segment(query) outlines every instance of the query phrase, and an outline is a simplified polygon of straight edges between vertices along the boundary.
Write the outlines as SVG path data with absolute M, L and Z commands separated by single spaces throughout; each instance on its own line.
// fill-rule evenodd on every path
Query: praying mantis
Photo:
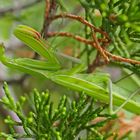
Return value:
M 121 94 L 126 92 L 123 89 L 119 88 L 112 84 L 111 83 L 110 77 L 108 74 L 99 72 L 91 74 L 87 74 L 81 73 L 85 68 L 86 67 L 82 64 L 78 64 L 74 67 L 70 69 L 63 69 L 61 64 L 58 59 L 56 53 L 52 48 L 47 45 L 41 36 L 37 31 L 30 27 L 24 25 L 20 25 L 15 28 L 14 33 L 15 36 L 32 49 L 38 54 L 46 60 L 38 60 L 27 58 L 8 58 L 5 54 L 5 48 L 3 44 L 0 45 L 0 61 L 9 68 L 16 69 L 25 73 L 27 73 L 36 76 L 44 77 L 58 84 L 68 88 L 79 92 L 83 92 L 88 95 L 100 101 L 101 102 L 109 104 L 109 110 L 111 114 L 115 113 L 121 109 L 122 108 L 123 108 L 131 112 L 138 114 L 140 114 L 140 103 L 136 102 L 137 101 L 132 100 L 132 97 L 139 92 L 140 92 L 140 90 L 137 91 L 129 95 L 128 94 L 124 96 Z M 113 111 L 113 105 L 120 107 L 115 111 Z

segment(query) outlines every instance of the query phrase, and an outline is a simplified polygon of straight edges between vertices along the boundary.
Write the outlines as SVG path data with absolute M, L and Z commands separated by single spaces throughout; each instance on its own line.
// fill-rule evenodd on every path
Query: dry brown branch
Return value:
M 45 19 L 47 19 L 49 17 L 50 5 L 50 0 L 46 0 L 45 15 Z
M 59 36 L 70 37 L 77 40 L 77 41 L 82 42 L 86 44 L 90 45 L 98 50 L 105 60 L 107 62 L 109 62 L 109 57 L 110 57 L 114 60 L 118 61 L 125 62 L 133 64 L 140 64 L 140 61 L 135 60 L 127 58 L 122 58 L 124 57 L 114 55 L 109 52 L 105 50 L 105 47 L 108 46 L 110 42 L 110 38 L 109 38 L 108 34 L 101 29 L 96 27 L 92 24 L 88 22 L 88 21 L 84 19 L 80 16 L 69 14 L 63 14 L 65 13 L 61 14 L 53 16 L 50 17 L 51 21 L 59 18 L 68 18 L 73 19 L 80 22 L 85 25 L 91 28 L 92 35 L 93 41 L 86 39 L 83 37 L 79 37 L 81 36 L 70 34 L 72 33 L 63 32 L 57 33 L 59 32 L 50 32 L 46 34 L 49 37 L 55 36 Z M 103 38 L 97 39 L 96 35 L 95 33 L 97 32 L 103 35 Z M 102 43 L 102 45 L 99 44 Z M 105 46 L 103 47 L 101 46 Z
M 109 59 L 108 56 L 112 58 L 114 60 L 118 61 L 125 62 L 133 64 L 140 64 L 140 61 L 135 60 L 121 57 L 122 56 L 117 56 L 112 54 L 101 47 L 99 43 L 102 42 L 102 43 L 106 42 L 105 43 L 107 42 L 106 39 L 97 39 L 96 36 L 92 36 L 94 37 L 94 41 L 85 39 L 84 37 L 79 37 L 81 36 L 70 34 L 72 33 L 62 32 L 48 32 L 47 35 L 48 37 L 59 36 L 70 37 L 77 40 L 77 41 L 82 42 L 86 44 L 90 45 L 98 50 L 99 50 L 99 51 L 102 55 L 104 54 L 105 56 L 104 57 L 107 61 L 108 63 Z
M 105 53 L 104 50 L 100 45 L 98 41 L 95 33 L 92 34 L 93 40 L 96 41 L 92 43 L 92 47 L 93 46 L 98 50 L 105 60 L 105 62 L 109 63 L 107 62 L 109 62 L 109 58 L 108 57 Z
M 47 39 L 46 36 L 46 34 L 48 31 L 50 24 L 52 21 L 51 16 L 52 18 L 55 14 L 57 7 L 56 0 L 53 0 L 49 1 L 51 0 L 46 0 L 46 4 L 44 18 L 43 28 L 42 29 L 41 34 L 43 37 L 43 38 Z
M 92 40 L 88 40 L 83 37 L 76 35 L 66 32 L 48 32 L 47 35 L 49 37 L 57 36 L 70 37 L 80 42 L 82 42 L 86 44 L 92 44 L 93 41 Z
M 76 20 L 80 22 L 89 27 L 96 32 L 98 32 L 105 36 L 108 40 L 110 40 L 108 34 L 99 28 L 95 27 L 94 25 L 90 23 L 86 20 L 84 19 L 80 16 L 69 14 L 65 14 L 67 13 L 63 14 L 65 13 L 57 15 L 56 15 L 52 17 L 51 16 L 52 20 L 54 20 L 60 18 L 68 18 Z
M 123 62 L 134 64 L 139 64 L 140 66 L 140 61 L 135 60 L 127 58 L 122 57 L 120 56 L 114 55 L 109 52 L 105 50 L 103 51 L 114 60 L 118 61 Z
M 67 32 L 49 32 L 45 35 L 48 37 L 60 36 L 65 37 L 70 37 L 80 42 L 84 42 L 83 43 L 91 45 L 93 42 L 93 40 L 91 40 L 85 39 L 85 38 L 78 35 L 75 35 L 71 33 Z M 107 43 L 108 43 L 107 39 L 104 39 L 100 38 L 99 37 L 98 42 Z

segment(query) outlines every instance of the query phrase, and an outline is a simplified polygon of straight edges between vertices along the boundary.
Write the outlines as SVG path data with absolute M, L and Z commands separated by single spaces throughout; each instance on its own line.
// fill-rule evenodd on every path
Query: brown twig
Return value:
M 140 61 L 135 60 L 127 58 L 126 58 L 119 56 L 114 55 L 109 52 L 105 50 L 104 49 L 105 54 L 106 54 L 112 58 L 112 59 L 117 61 L 129 63 L 134 64 L 139 64 L 140 66 Z
M 50 0 L 46 0 L 45 15 L 45 18 L 46 20 L 49 16 L 50 9 L 51 3 L 50 5 Z
M 92 65 L 91 63 L 88 67 L 88 73 L 89 73 L 93 72 L 96 68 L 97 67 L 105 64 L 105 62 L 104 62 L 101 63 L 100 59 L 101 61 L 101 56 L 99 52 L 98 51 L 95 59 L 92 63 Z
M 69 33 L 64 33 L 66 32 L 59 33 L 55 32 L 49 33 L 48 34 L 45 32 L 48 37 L 49 35 L 49 37 L 58 35 L 59 36 L 71 37 L 77 40 L 78 41 L 88 44 L 89 44 L 93 47 L 97 49 L 104 58 L 106 62 L 109 62 L 109 58 L 107 57 L 111 57 L 114 60 L 118 61 L 125 62 L 133 64 L 140 64 L 140 61 L 135 60 L 127 58 L 122 58 L 124 57 L 114 55 L 107 51 L 102 47 L 101 47 L 100 43 L 102 43 L 102 46 L 106 47 L 109 43 L 110 42 L 110 38 L 109 38 L 108 34 L 101 29 L 96 27 L 92 24 L 88 22 L 88 21 L 84 19 L 80 16 L 69 14 L 65 13 L 66 14 L 62 13 L 64 14 L 61 14 L 53 16 L 50 17 L 51 21 L 59 18 L 68 18 L 73 19 L 80 22 L 85 25 L 91 28 L 92 36 L 92 37 L 94 41 L 88 40 L 82 37 L 73 35 Z M 97 32 L 103 35 L 103 38 L 99 40 L 100 39 L 97 39 L 95 34 Z M 95 33 L 93 33 L 94 30 Z
M 93 41 L 94 40 L 90 40 L 86 39 L 85 38 L 78 35 L 75 35 L 71 33 L 67 32 L 49 32 L 45 35 L 48 37 L 60 36 L 65 37 L 70 37 L 80 42 L 82 42 L 86 44 L 92 45 Z M 105 39 L 103 39 L 99 38 L 98 40 L 97 38 L 98 42 L 103 43 L 107 43 L 109 42 Z
M 103 57 L 106 57 L 106 60 L 109 61 L 109 58 L 107 57 L 110 57 L 114 60 L 118 61 L 125 62 L 133 64 L 140 64 L 140 61 L 135 60 L 121 57 L 122 56 L 117 56 L 112 54 L 101 47 L 99 43 L 101 42 L 104 43 L 104 42 L 107 43 L 105 42 L 109 43 L 105 40 L 107 39 L 97 39 L 95 35 L 93 36 L 94 40 L 95 41 L 91 40 L 88 40 L 83 37 L 77 36 L 76 34 L 76 36 L 70 33 L 64 32 L 48 32 L 47 35 L 49 37 L 57 36 L 72 37 L 72 38 L 78 40 L 76 41 L 82 42 L 86 44 L 88 44 L 100 51 L 99 51 L 100 53 L 106 55 Z
M 108 63 L 109 62 L 109 58 L 108 57 L 104 52 L 104 50 L 100 45 L 98 41 L 95 33 L 92 34 L 93 40 L 96 41 L 92 43 L 92 47 L 93 45 L 100 53 L 104 58 L 106 63 L 107 62 Z
M 56 15 L 50 18 L 53 20 L 60 18 L 68 18 L 76 20 L 80 22 L 89 27 L 96 32 L 98 32 L 105 36 L 109 41 L 110 39 L 107 33 L 102 30 L 101 29 L 96 27 L 92 24 L 88 22 L 88 21 L 84 19 L 80 16 L 69 14 L 58 14 L 60 15 Z
M 48 32 L 47 35 L 47 37 L 59 36 L 66 37 L 70 37 L 80 42 L 82 42 L 86 44 L 90 44 L 94 41 L 90 40 L 88 40 L 83 37 L 76 35 L 66 32 Z
M 51 17 L 53 17 L 56 11 L 57 7 L 56 0 L 53 0 L 49 1 L 51 0 L 46 0 L 45 14 L 44 19 L 43 27 L 41 33 L 41 34 L 43 37 L 43 38 L 47 39 L 46 32 L 47 34 L 50 24 L 52 21 Z
M 97 32 L 101 33 L 104 37 L 103 39 L 100 39 L 100 41 L 105 41 L 106 43 L 110 42 L 110 40 L 108 34 L 99 28 L 97 28 L 92 24 L 90 23 L 86 20 L 79 16 L 74 15 L 70 14 L 59 14 L 61 15 L 57 15 L 53 17 L 52 16 L 52 20 L 60 18 L 70 18 L 78 21 L 91 28 L 91 32 Z M 96 40 L 96 35 L 92 35 L 93 38 L 95 42 L 90 42 L 92 41 L 88 42 L 87 41 L 86 43 L 87 39 L 82 38 L 78 36 L 78 38 L 74 36 L 71 36 L 73 35 L 67 33 L 66 35 L 66 33 L 64 34 L 60 33 L 62 34 L 59 33 L 59 35 L 63 36 L 72 37 L 75 39 L 77 39 L 77 40 L 82 42 L 82 41 L 87 44 L 89 44 L 96 48 L 101 54 L 107 63 L 108 61 L 109 63 L 109 58 L 107 56 L 104 52 L 104 51 L 100 45 L 100 43 L 99 43 L 97 38 Z

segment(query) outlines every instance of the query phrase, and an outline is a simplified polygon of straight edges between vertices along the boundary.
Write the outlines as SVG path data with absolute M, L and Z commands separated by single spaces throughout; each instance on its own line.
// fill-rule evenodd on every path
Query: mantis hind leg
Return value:
M 113 100 L 112 87 L 112 82 L 109 78 L 108 88 L 109 92 L 109 113 L 112 114 L 113 114 Z
M 136 94 L 140 92 L 140 88 L 139 88 L 131 94 L 120 107 L 113 112 L 116 113 L 126 105 L 130 99 L 132 99 Z
M 140 88 L 139 88 L 130 95 L 124 102 L 125 103 L 122 103 L 120 107 L 118 107 L 114 112 L 113 109 L 113 100 L 112 87 L 112 82 L 110 79 L 108 84 L 109 98 L 109 113 L 111 114 L 115 114 L 116 113 L 126 105 L 130 99 L 134 97 L 139 91 L 140 93 Z

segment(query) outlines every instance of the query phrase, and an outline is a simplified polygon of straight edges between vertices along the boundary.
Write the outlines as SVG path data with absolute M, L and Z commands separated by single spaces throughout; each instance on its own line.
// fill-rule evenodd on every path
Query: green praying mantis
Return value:
M 81 73 L 85 68 L 86 67 L 82 64 L 78 64 L 74 67 L 70 69 L 63 69 L 61 64 L 58 59 L 56 53 L 52 48 L 47 45 L 39 33 L 35 30 L 27 26 L 23 25 L 18 25 L 14 31 L 14 35 L 24 43 L 46 60 L 38 60 L 27 58 L 8 58 L 5 54 L 5 49 L 3 44 L 0 45 L 0 61 L 5 65 L 10 68 L 16 69 L 18 70 L 32 75 L 44 77 L 51 80 L 56 83 L 63 86 L 73 90 L 86 93 L 88 95 L 93 97 L 101 102 L 109 104 L 109 107 L 110 113 L 115 113 L 122 108 L 123 108 L 131 112 L 138 114 L 140 114 L 140 103 L 136 102 L 137 101 L 132 100 L 132 98 L 136 93 L 140 92 L 140 90 L 137 91 L 129 95 L 127 92 L 111 83 L 110 77 L 108 74 L 99 72 L 91 74 L 87 74 Z M 119 107 L 116 111 L 113 111 L 113 104 Z M 109 89 L 108 87 L 109 84 Z

